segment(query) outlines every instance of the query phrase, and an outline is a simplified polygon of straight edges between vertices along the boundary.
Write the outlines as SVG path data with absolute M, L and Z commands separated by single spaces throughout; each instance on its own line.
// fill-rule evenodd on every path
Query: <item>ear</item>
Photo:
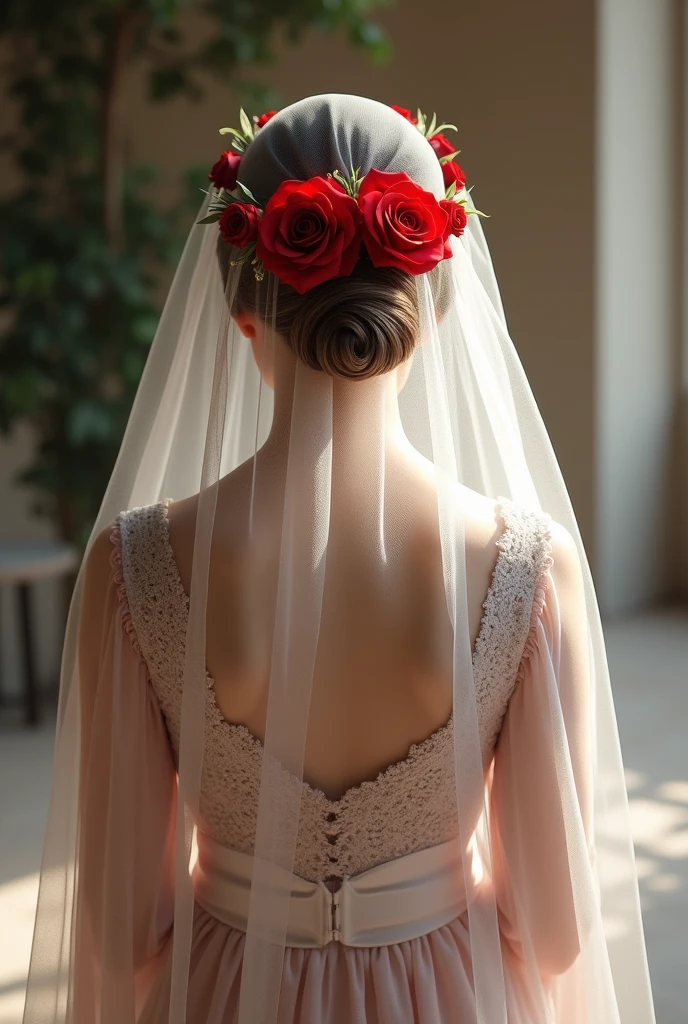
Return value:
M 234 318 L 237 325 L 242 334 L 249 340 L 254 341 L 257 336 L 257 330 L 255 317 L 253 314 L 243 311 L 238 311 Z

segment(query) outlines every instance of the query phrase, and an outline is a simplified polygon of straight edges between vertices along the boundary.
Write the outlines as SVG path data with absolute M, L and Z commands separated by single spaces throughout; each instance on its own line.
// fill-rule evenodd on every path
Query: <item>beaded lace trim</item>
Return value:
M 457 830 L 454 809 L 453 716 L 422 742 L 411 745 L 406 757 L 385 768 L 376 778 L 351 787 L 339 799 L 331 800 L 321 791 L 280 768 L 280 785 L 301 787 L 301 811 L 294 871 L 312 880 L 356 874 L 374 865 L 455 837 Z M 537 622 L 544 602 L 551 559 L 550 515 L 523 508 L 500 496 L 497 507 L 505 527 L 497 543 L 498 553 L 472 658 L 484 763 L 489 763 L 511 693 L 525 670 L 525 660 L 535 652 Z M 167 724 L 173 750 L 178 757 L 185 639 L 189 602 L 169 543 L 168 500 L 120 513 L 110 535 L 114 546 L 111 558 L 124 627 L 145 660 Z M 205 706 L 207 729 L 202 775 L 199 825 L 219 842 L 247 853 L 253 850 L 264 744 L 243 725 L 225 720 L 216 703 L 212 677 L 206 671 Z

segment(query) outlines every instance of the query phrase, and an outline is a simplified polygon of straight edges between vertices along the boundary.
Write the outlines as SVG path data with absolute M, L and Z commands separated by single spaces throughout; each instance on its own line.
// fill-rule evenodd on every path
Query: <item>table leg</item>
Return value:
M 23 647 L 25 683 L 26 715 L 26 721 L 28 725 L 35 726 L 40 722 L 39 698 L 34 658 L 33 635 L 31 616 L 31 604 L 29 583 L 20 583 L 18 587 L 19 609 Z

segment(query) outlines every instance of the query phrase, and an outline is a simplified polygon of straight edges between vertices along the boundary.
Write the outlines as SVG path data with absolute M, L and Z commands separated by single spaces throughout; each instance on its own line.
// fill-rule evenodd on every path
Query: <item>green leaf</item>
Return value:
M 429 126 L 426 132 L 426 136 L 428 139 L 432 137 L 435 132 L 435 128 L 437 121 L 436 113 L 434 112 Z
M 218 213 L 213 213 L 200 220 L 195 223 L 198 225 L 202 225 L 214 223 L 220 220 L 223 212 L 216 212 Z
M 242 133 L 236 129 L 230 128 L 224 128 L 220 130 L 220 134 L 231 134 L 232 136 L 231 147 L 238 153 L 243 154 L 247 147 L 247 143 Z
M 240 182 L 237 180 L 236 187 L 249 201 L 249 202 L 258 207 L 260 206 L 250 190 Z
M 446 155 L 440 158 L 439 162 L 442 164 L 448 163 L 456 159 L 461 151 L 458 150 L 454 152 Z
M 462 205 L 467 215 L 468 214 L 472 214 L 483 217 L 488 218 L 490 216 L 477 209 L 468 206 L 467 200 L 463 198 L 456 201 L 461 205 Z
M 437 125 L 431 135 L 441 134 L 440 133 L 448 129 L 458 131 L 457 127 L 455 125 L 448 123 L 444 123 Z
M 454 180 L 447 188 L 445 194 L 445 199 L 452 199 L 456 192 L 457 184 Z
M 330 176 L 335 180 L 344 188 L 348 195 L 353 197 L 353 189 L 351 180 L 343 174 L 337 169 Z
M 232 204 L 239 203 L 244 203 L 247 201 L 242 197 L 233 196 L 230 192 L 224 191 L 209 204 L 209 212 L 213 213 L 217 212 L 221 215 L 226 207 Z
M 251 121 L 248 117 L 243 108 L 240 108 L 240 122 L 243 134 L 247 143 L 252 140 L 254 127 Z

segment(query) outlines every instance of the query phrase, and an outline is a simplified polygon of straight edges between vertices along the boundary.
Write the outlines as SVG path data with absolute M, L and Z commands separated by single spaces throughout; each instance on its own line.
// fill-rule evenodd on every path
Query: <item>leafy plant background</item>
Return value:
M 0 432 L 9 433 L 19 421 L 29 421 L 38 440 L 34 458 L 18 477 L 35 494 L 34 513 L 53 519 L 60 538 L 84 547 L 114 463 L 159 314 L 159 281 L 179 257 L 184 236 L 199 204 L 198 188 L 207 183 L 207 168 L 191 167 L 186 174 L 180 202 L 163 209 L 155 198 L 156 167 L 128 162 L 124 82 L 134 66 L 144 66 L 150 103 L 163 103 L 182 94 L 201 101 L 209 73 L 239 92 L 256 112 L 277 104 L 277 98 L 241 79 L 245 69 L 274 61 L 273 41 L 278 30 L 295 42 L 306 28 L 345 32 L 352 45 L 363 47 L 374 61 L 385 61 L 390 47 L 384 33 L 370 15 L 381 0 L 203 0 L 7 0 L 0 8 L 0 42 L 6 57 L 1 75 L 17 114 L 17 128 L 0 140 L 18 171 L 19 188 L 0 202 L 0 323 Z M 202 18 L 206 29 L 202 42 L 192 47 L 181 27 L 190 8 Z

